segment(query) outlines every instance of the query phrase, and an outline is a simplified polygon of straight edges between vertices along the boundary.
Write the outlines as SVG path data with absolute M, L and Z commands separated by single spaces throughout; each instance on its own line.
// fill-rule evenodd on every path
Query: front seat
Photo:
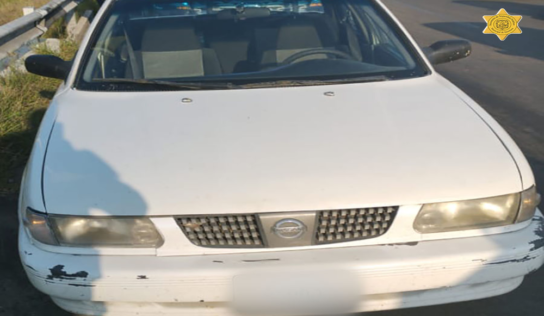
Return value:
M 193 26 L 182 19 L 154 19 L 147 21 L 144 29 L 139 53 L 141 61 L 142 77 L 148 79 L 177 78 L 221 74 L 221 66 L 215 53 L 212 49 L 206 48 L 202 48 L 200 41 L 196 34 Z
M 334 34 L 327 28 L 325 23 L 320 23 L 315 19 L 292 20 L 280 27 L 277 35 L 276 50 L 267 50 L 263 52 L 261 62 L 262 67 L 270 66 L 279 64 L 289 57 L 299 52 L 319 48 L 330 48 L 335 46 Z M 323 59 L 328 57 L 324 54 L 311 55 L 298 60 L 300 61 L 314 59 Z

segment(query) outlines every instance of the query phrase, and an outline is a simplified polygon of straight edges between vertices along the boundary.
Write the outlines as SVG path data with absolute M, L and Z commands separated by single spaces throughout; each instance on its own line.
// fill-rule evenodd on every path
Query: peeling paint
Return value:
M 250 263 L 263 262 L 275 261 L 279 261 L 281 260 L 276 258 L 274 259 L 264 259 L 248 260 L 242 260 L 242 262 Z
M 520 263 L 528 261 L 535 259 L 535 257 L 532 257 L 528 255 L 527 255 L 524 257 L 519 259 L 503 260 L 505 261 L 493 262 L 486 264 L 489 265 L 493 265 L 511 263 Z
M 539 216 L 535 216 L 532 220 L 534 222 L 538 222 L 538 226 L 535 230 L 534 233 L 541 238 L 539 238 L 530 242 L 533 246 L 532 245 L 531 251 L 534 251 L 543 247 L 544 247 L 544 218 Z
M 88 272 L 84 271 L 80 271 L 75 273 L 69 274 L 68 273 L 64 271 L 64 265 L 58 265 L 50 269 L 51 274 L 47 276 L 47 279 L 50 280 L 56 279 L 63 280 L 74 280 L 77 278 L 85 278 L 88 276 Z
M 385 246 L 416 246 L 420 243 L 418 242 L 409 242 L 405 243 L 400 243 L 388 244 L 382 245 Z
M 138 275 L 137 278 L 139 280 L 147 279 L 149 278 L 145 275 Z
M 97 285 L 87 284 L 77 284 L 72 283 L 68 284 L 69 286 L 80 287 L 94 287 Z

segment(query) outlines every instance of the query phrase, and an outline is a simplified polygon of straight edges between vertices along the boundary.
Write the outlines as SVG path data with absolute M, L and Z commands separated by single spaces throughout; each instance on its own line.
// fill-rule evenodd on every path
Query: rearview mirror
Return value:
M 58 57 L 50 55 L 34 55 L 28 57 L 25 61 L 25 66 L 28 72 L 41 76 L 59 79 L 64 80 L 68 75 L 71 68 L 72 62 L 63 60 Z
M 236 9 L 224 9 L 218 12 L 217 19 L 224 20 L 242 20 L 256 18 L 270 17 L 271 13 L 270 9 L 266 8 L 247 7 L 240 10 Z
M 439 41 L 433 44 L 429 47 L 424 49 L 424 51 L 429 60 L 433 64 L 440 64 L 454 61 L 460 59 L 468 57 L 472 53 L 471 43 L 466 40 L 457 39 L 459 40 L 449 40 Z

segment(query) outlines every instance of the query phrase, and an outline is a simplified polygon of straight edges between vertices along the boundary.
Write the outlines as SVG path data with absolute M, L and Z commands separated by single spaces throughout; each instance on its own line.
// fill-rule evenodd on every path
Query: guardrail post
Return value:
M 90 25 L 93 14 L 92 10 L 87 10 L 79 19 L 79 20 L 73 32 L 71 39 L 78 43 L 82 41 L 85 34 Z
M 66 30 L 67 36 L 68 38 L 72 38 L 74 37 L 74 33 L 77 26 L 77 19 L 74 9 L 67 14 L 65 19 L 66 23 Z

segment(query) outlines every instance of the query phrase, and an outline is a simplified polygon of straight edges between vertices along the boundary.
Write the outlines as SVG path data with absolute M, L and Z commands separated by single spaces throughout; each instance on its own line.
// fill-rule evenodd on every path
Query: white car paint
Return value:
M 544 233 L 544 218 L 539 211 L 528 228 L 509 233 L 478 237 L 398 244 L 383 244 L 361 247 L 347 247 L 332 249 L 316 249 L 301 251 L 275 251 L 271 253 L 253 253 L 160 257 L 111 255 L 98 257 L 51 253 L 34 246 L 24 232 L 20 232 L 21 254 L 23 261 L 29 263 L 26 267 L 27 274 L 35 287 L 52 296 L 55 302 L 69 311 L 97 315 L 211 315 L 229 315 L 233 313 L 226 305 L 232 298 L 233 276 L 256 269 L 260 271 L 275 271 L 282 269 L 297 271 L 341 269 L 353 273 L 361 286 L 361 299 L 355 310 L 360 311 L 370 311 L 439 304 L 487 297 L 506 293 L 516 288 L 526 274 L 540 267 L 544 261 L 544 250 L 541 239 Z M 56 267 L 56 274 L 49 270 Z M 81 275 L 75 279 L 69 275 Z
M 105 93 L 70 91 L 58 98 L 58 113 L 49 143 L 43 177 L 46 208 L 50 213 L 78 215 L 161 215 L 275 212 L 416 204 L 479 198 L 519 192 L 522 186 L 515 162 L 491 129 L 460 99 L 432 76 L 422 78 L 376 83 L 316 87 L 197 92 L 147 93 Z M 179 100 L 189 97 L 194 101 L 186 105 Z M 328 90 L 336 92 L 334 98 L 323 95 Z
M 183 314 L 200 315 L 228 315 L 232 277 L 249 269 L 295 269 L 310 267 L 318 269 L 341 268 L 356 272 L 365 291 L 356 310 L 365 311 L 419 306 L 482 298 L 502 294 L 517 288 L 525 275 L 543 265 L 541 240 L 544 236 L 542 214 L 538 211 L 533 221 L 504 227 L 426 235 L 415 232 L 411 226 L 423 203 L 469 199 L 519 192 L 534 185 L 534 178 L 526 159 L 506 132 L 475 102 L 437 73 L 418 79 L 348 85 L 251 90 L 150 93 L 95 93 L 73 90 L 74 70 L 56 95 L 43 120 L 22 184 L 20 211 L 28 206 L 54 214 L 81 215 L 150 215 L 166 241 L 160 249 L 71 248 L 47 246 L 30 239 L 24 229 L 20 230 L 20 254 L 27 274 L 35 287 L 51 296 L 58 305 L 75 313 L 129 315 Z M 169 215 L 190 214 L 277 212 L 388 205 L 402 205 L 392 230 L 378 238 L 348 243 L 284 249 L 214 249 L 198 247 L 189 242 Z M 91 31 L 104 13 L 102 8 L 81 45 L 87 45 Z M 83 50 L 74 59 L 74 69 L 78 69 Z M 181 103 L 182 98 L 191 98 L 192 103 Z M 334 97 L 323 95 L 332 90 Z

